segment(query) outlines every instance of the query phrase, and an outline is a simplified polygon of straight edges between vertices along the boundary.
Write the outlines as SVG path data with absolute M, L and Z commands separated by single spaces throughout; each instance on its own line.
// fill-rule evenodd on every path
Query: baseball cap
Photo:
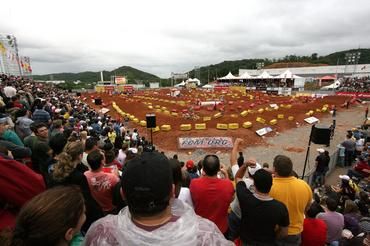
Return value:
M 339 178 L 345 180 L 350 180 L 350 177 L 347 175 L 339 175 Z
M 322 148 L 318 148 L 317 151 L 320 153 L 324 153 L 326 151 Z
M 169 160 L 164 155 L 157 152 L 143 152 L 141 155 L 131 160 L 126 164 L 127 168 L 123 173 L 121 182 L 123 191 L 125 196 L 131 213 L 135 214 L 139 214 L 142 216 L 149 216 L 161 212 L 169 205 L 170 195 L 173 183 L 172 171 Z
M 261 169 L 263 167 L 258 163 L 256 163 L 255 167 L 252 167 L 248 166 L 248 172 L 253 176 L 257 170 Z
M 189 169 L 193 169 L 194 167 L 194 161 L 192 160 L 188 160 L 186 163 L 186 167 L 189 171 Z

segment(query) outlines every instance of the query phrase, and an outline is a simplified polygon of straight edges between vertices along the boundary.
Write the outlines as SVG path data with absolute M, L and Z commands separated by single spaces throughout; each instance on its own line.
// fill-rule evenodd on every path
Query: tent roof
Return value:
M 237 78 L 241 79 L 247 79 L 254 78 L 247 72 L 243 73 L 242 75 Z
M 302 77 L 295 75 L 289 70 L 289 69 L 285 71 L 281 74 L 277 76 L 275 76 L 275 78 L 288 79 L 302 78 Z
M 239 78 L 235 76 L 230 72 L 225 76 L 218 79 L 236 79 Z
M 274 77 L 270 75 L 267 71 L 264 71 L 264 72 L 256 77 L 257 78 L 267 79 L 270 78 L 274 78 Z

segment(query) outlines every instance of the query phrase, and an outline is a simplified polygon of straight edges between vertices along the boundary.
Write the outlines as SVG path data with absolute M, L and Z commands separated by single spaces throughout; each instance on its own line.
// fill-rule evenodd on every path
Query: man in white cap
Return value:
M 326 173 L 329 169 L 329 165 L 330 159 L 328 152 L 321 148 L 317 149 L 317 150 L 319 154 L 316 158 L 315 161 L 316 169 L 313 176 L 312 182 L 314 186 L 320 186 L 325 184 L 325 177 Z

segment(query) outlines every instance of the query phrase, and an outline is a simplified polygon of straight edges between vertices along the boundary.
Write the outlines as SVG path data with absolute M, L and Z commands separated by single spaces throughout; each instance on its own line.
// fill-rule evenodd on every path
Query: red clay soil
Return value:
M 165 106 L 169 111 L 176 110 L 179 115 L 177 117 L 156 112 L 156 121 L 158 126 L 166 124 L 171 125 L 171 130 L 167 132 L 161 131 L 153 133 L 153 142 L 160 149 L 166 151 L 183 151 L 178 149 L 178 137 L 188 137 L 219 136 L 236 138 L 237 137 L 244 138 L 244 146 L 259 145 L 266 145 L 264 139 L 257 135 L 255 131 L 264 127 L 269 126 L 269 121 L 273 119 L 277 119 L 277 114 L 284 114 L 284 119 L 278 119 L 278 123 L 270 127 L 274 130 L 264 136 L 273 136 L 278 132 L 282 132 L 291 128 L 297 127 L 297 124 L 305 124 L 304 119 L 310 116 L 304 115 L 310 110 L 315 110 L 314 116 L 319 119 L 326 116 L 330 116 L 329 112 L 322 113 L 316 112 L 315 109 L 320 109 L 326 104 L 331 106 L 335 104 L 338 111 L 343 110 L 340 106 L 349 98 L 338 96 L 329 96 L 319 99 L 307 97 L 274 96 L 258 93 L 249 93 L 234 91 L 226 93 L 208 91 L 199 89 L 191 91 L 183 89 L 180 97 L 170 97 L 170 89 L 162 89 L 158 90 L 152 90 L 136 91 L 134 95 L 129 96 L 123 95 L 109 95 L 105 93 L 101 93 L 85 94 L 86 97 L 101 97 L 104 103 L 109 104 L 110 113 L 113 117 L 121 118 L 110 105 L 113 100 L 124 112 L 134 115 L 140 120 L 145 120 L 145 114 L 155 112 L 155 105 Z M 212 116 L 219 112 L 220 107 L 216 110 L 208 111 L 205 106 L 198 111 L 194 111 L 200 118 L 196 120 L 186 119 L 183 117 L 181 111 L 196 106 L 197 100 L 205 101 L 214 99 L 218 100 L 222 95 L 225 99 L 224 108 L 224 115 L 220 118 L 212 119 L 206 122 L 202 121 L 204 116 Z M 239 123 L 239 129 L 235 130 L 220 130 L 216 129 L 217 123 Z M 131 122 L 131 127 L 137 128 L 142 135 L 148 136 L 148 129 Z M 281 107 L 277 110 L 272 110 L 269 106 L 274 103 L 278 105 L 292 104 L 290 109 Z M 206 123 L 208 130 L 194 130 L 194 123 Z M 192 130 L 188 131 L 180 131 L 180 124 L 192 124 Z M 246 120 L 252 122 L 253 126 L 247 130 L 241 126 Z M 250 109 L 254 111 L 244 117 L 240 116 L 240 112 Z M 261 117 L 266 120 L 266 124 L 262 124 L 256 121 L 256 117 Z M 269 107 L 269 111 L 264 110 L 264 113 L 258 113 L 257 109 Z M 183 101 L 187 104 L 183 107 L 177 103 L 179 101 Z M 99 107 L 91 104 L 91 100 L 86 100 L 94 109 Z M 295 120 L 289 121 L 287 116 L 293 116 Z M 150 102 L 154 109 L 148 108 Z M 249 99 L 251 94 L 254 99 Z M 293 148 L 292 151 L 299 151 Z M 167 102 L 163 101 L 158 100 L 167 100 Z

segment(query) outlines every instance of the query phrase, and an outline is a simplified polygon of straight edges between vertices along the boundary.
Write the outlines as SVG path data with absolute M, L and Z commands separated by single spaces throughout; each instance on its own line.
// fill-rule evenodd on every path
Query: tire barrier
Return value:
M 257 117 L 256 119 L 256 123 L 257 122 L 264 124 L 265 124 L 266 121 L 264 121 L 266 120 L 260 117 Z
M 171 115 L 175 117 L 179 116 L 178 115 L 178 113 L 176 112 L 171 112 Z
M 284 119 L 284 114 L 278 114 L 277 117 L 279 119 Z
M 277 123 L 277 119 L 273 119 L 269 121 L 270 125 L 276 125 Z
M 290 121 L 294 120 L 294 117 L 293 116 L 289 116 L 288 119 Z
M 183 131 L 188 131 L 192 129 L 192 125 L 190 124 L 181 124 L 180 126 L 180 130 Z
M 247 129 L 252 127 L 252 123 L 248 121 L 246 123 L 245 121 L 242 125 L 242 127 Z
M 152 109 L 151 110 L 154 108 L 152 107 L 154 106 L 150 105 L 149 104 L 148 109 Z
M 162 131 L 170 131 L 171 129 L 171 125 L 166 124 L 164 125 L 163 125 L 160 127 Z
M 229 123 L 228 125 L 228 129 L 233 129 L 231 130 L 239 129 L 239 123 Z
M 240 115 L 240 116 L 244 117 L 248 115 L 248 111 L 246 110 L 245 110 L 241 112 Z
M 228 128 L 228 124 L 218 123 L 217 122 L 216 129 L 223 130 L 227 130 Z
M 259 108 L 257 112 L 261 114 L 262 112 L 263 114 L 264 110 L 265 109 L 261 108 L 260 109 Z
M 139 123 L 139 119 L 138 118 L 134 118 L 133 121 L 135 123 Z
M 198 130 L 206 130 L 207 129 L 206 124 L 207 123 L 199 123 L 195 124 L 195 129 Z
M 159 126 L 154 127 L 156 128 L 152 128 L 152 132 L 154 133 L 160 131 L 160 130 Z
M 146 127 L 146 123 L 147 124 L 145 120 L 141 120 L 139 123 L 140 126 L 145 127 Z

